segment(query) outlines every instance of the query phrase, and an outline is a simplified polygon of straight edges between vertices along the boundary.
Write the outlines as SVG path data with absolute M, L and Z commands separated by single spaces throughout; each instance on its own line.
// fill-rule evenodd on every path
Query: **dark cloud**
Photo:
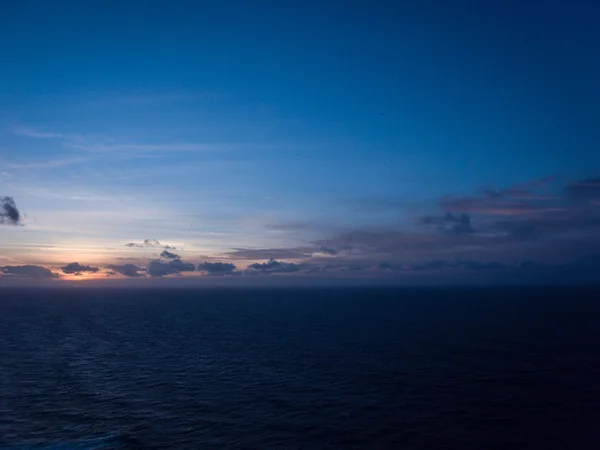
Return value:
M 352 264 L 341 268 L 341 270 L 346 271 L 360 271 L 368 269 L 370 266 L 367 264 Z
M 124 245 L 131 248 L 161 248 L 169 250 L 174 250 L 177 248 L 172 246 L 168 245 L 161 244 L 158 240 L 154 239 L 147 239 L 140 243 L 128 243 Z
M 493 270 L 502 269 L 506 267 L 505 265 L 499 262 L 492 262 L 470 261 L 459 261 L 455 263 L 454 267 L 463 268 L 470 270 Z
M 11 197 L 5 196 L 0 198 L 0 224 L 19 225 L 21 221 L 21 215 L 19 211 L 13 198 Z
M 494 216 L 517 216 L 561 210 L 565 207 L 560 204 L 562 199 L 560 194 L 547 192 L 549 183 L 554 181 L 554 177 L 547 177 L 524 184 L 501 189 L 488 188 L 483 190 L 482 194 L 469 197 L 445 197 L 440 200 L 440 205 L 444 210 L 456 213 L 465 213 Z
M 226 257 L 232 259 L 252 260 L 269 259 L 297 259 L 310 257 L 312 253 L 309 249 L 295 248 L 283 248 L 261 249 L 255 249 L 235 248 L 233 251 L 225 253 Z
M 158 277 L 175 274 L 179 274 L 181 272 L 187 272 L 196 270 L 194 264 L 182 262 L 179 258 L 171 261 L 165 262 L 158 260 L 154 260 L 150 261 L 147 271 L 150 276 L 154 277 Z
M 6 266 L 0 267 L 0 272 L 6 275 L 19 276 L 29 277 L 34 278 L 55 278 L 59 276 L 48 269 L 44 267 L 35 265 L 23 265 L 21 266 Z
M 163 250 L 160 255 L 160 257 L 167 259 L 180 259 L 180 256 L 167 250 Z
M 427 262 L 418 264 L 414 264 L 410 267 L 413 271 L 432 270 L 438 270 L 449 267 L 449 262 L 442 260 L 434 260 Z
M 446 212 L 446 214 L 439 216 L 427 216 L 422 219 L 421 222 L 426 225 L 434 225 L 441 232 L 459 235 L 462 234 L 473 234 L 475 231 L 471 225 L 471 219 L 469 215 L 465 213 L 458 214 L 454 214 L 450 212 Z
M 392 264 L 391 263 L 382 261 L 378 264 L 378 268 L 382 270 L 394 270 L 395 268 L 396 267 Z
M 595 197 L 600 188 L 597 178 L 589 178 L 580 182 L 571 184 L 566 188 L 557 185 L 552 179 L 540 180 L 523 185 L 500 190 L 489 190 L 474 196 L 457 199 L 443 198 L 439 203 L 447 212 L 418 219 L 417 223 L 421 225 L 416 231 L 401 226 L 385 229 L 361 229 L 340 234 L 318 241 L 316 245 L 338 250 L 344 246 L 353 247 L 353 257 L 360 255 L 370 260 L 395 262 L 401 259 L 408 264 L 418 260 L 431 261 L 426 264 L 415 264 L 415 270 L 452 267 L 457 268 L 456 262 L 448 263 L 448 255 L 454 258 L 512 261 L 535 257 L 546 258 L 548 262 L 580 257 L 583 253 L 597 251 L 600 247 L 600 198 Z M 499 266 L 463 263 L 463 269 L 480 270 Z M 347 258 L 342 254 L 338 259 Z M 318 258 L 313 255 L 312 261 Z
M 595 206 L 600 205 L 600 178 L 588 178 L 572 184 L 565 188 L 565 192 L 567 197 L 571 203 L 582 206 L 593 205 Z
M 145 275 L 146 269 L 133 264 L 123 264 L 121 265 L 109 265 L 106 267 L 110 270 L 128 277 L 141 277 Z
M 101 270 L 97 267 L 82 265 L 77 262 L 73 262 L 66 265 L 61 268 L 62 272 L 66 274 L 72 274 L 81 275 L 82 272 L 88 272 L 95 273 Z
M 235 264 L 230 263 L 216 262 L 210 262 L 204 261 L 206 262 L 200 263 L 197 267 L 197 271 L 205 271 L 212 274 L 215 273 L 229 273 L 233 272 L 236 268 Z
M 300 269 L 297 264 L 280 261 L 274 259 L 270 259 L 270 260 L 264 263 L 253 263 L 247 267 L 256 273 L 264 274 L 279 273 L 290 273 L 299 271 Z
M 411 265 L 411 270 L 415 271 L 434 270 L 439 270 L 452 268 L 456 269 L 461 268 L 469 270 L 486 270 L 501 269 L 506 267 L 505 265 L 499 262 L 484 262 L 472 260 L 457 260 L 453 261 L 443 260 L 434 260 L 423 263 Z
M 320 248 L 320 252 L 325 254 L 332 255 L 337 255 L 338 253 L 338 251 L 327 247 L 325 246 L 321 246 Z

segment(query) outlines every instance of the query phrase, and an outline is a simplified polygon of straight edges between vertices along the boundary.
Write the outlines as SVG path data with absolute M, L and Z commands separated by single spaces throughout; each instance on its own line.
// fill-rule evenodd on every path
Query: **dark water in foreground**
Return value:
M 534 449 L 600 449 L 600 290 L 570 289 L 433 290 L 356 288 L 347 290 L 157 290 L 0 290 L 0 448 L 38 448 L 37 444 L 76 441 L 70 448 L 263 448 Z

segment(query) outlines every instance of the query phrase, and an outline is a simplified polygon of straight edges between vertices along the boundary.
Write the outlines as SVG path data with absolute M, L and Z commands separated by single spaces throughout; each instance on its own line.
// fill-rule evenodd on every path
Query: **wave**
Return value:
M 99 450 L 111 448 L 140 448 L 139 441 L 128 434 L 107 434 L 105 435 L 88 437 L 69 441 L 47 442 L 43 442 L 23 444 L 0 444 L 0 450 Z

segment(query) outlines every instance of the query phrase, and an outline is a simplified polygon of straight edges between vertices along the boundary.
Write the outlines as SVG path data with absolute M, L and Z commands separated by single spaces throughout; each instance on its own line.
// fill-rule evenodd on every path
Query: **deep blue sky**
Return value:
M 23 216 L 22 227 L 1 227 L 0 263 L 9 266 L 34 264 L 55 269 L 73 261 L 105 267 L 123 257 L 145 269 L 157 249 L 124 247 L 125 243 L 156 239 L 184 249 L 179 256 L 196 264 L 206 259 L 236 263 L 238 270 L 272 257 L 318 273 L 326 263 L 348 272 L 350 266 L 391 271 L 384 263 L 403 270 L 436 260 L 455 267 L 457 258 L 517 265 L 536 258 L 545 264 L 567 264 L 597 251 L 597 181 L 600 170 L 600 6 L 597 2 L 437 1 L 401 2 L 142 2 L 19 1 L 3 6 L 0 23 L 0 196 L 12 196 Z M 510 236 L 521 227 L 533 228 L 527 242 L 514 243 Z M 573 186 L 588 190 L 584 208 L 569 196 Z M 488 202 L 528 209 L 526 214 L 489 209 Z M 485 190 L 508 189 L 508 194 L 490 196 Z M 327 255 L 316 252 L 322 246 L 337 253 Z M 460 204 L 448 198 L 472 200 Z

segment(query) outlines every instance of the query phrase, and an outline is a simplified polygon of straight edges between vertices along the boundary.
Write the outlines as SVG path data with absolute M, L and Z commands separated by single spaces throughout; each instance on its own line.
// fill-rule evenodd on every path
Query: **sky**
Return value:
M 600 13 L 600 3 L 589 1 L 300 1 L 127 1 L 21 1 L 3 5 L 0 25 L 0 285 L 42 283 L 284 284 L 355 283 L 445 284 L 546 283 L 586 284 L 600 280 Z

